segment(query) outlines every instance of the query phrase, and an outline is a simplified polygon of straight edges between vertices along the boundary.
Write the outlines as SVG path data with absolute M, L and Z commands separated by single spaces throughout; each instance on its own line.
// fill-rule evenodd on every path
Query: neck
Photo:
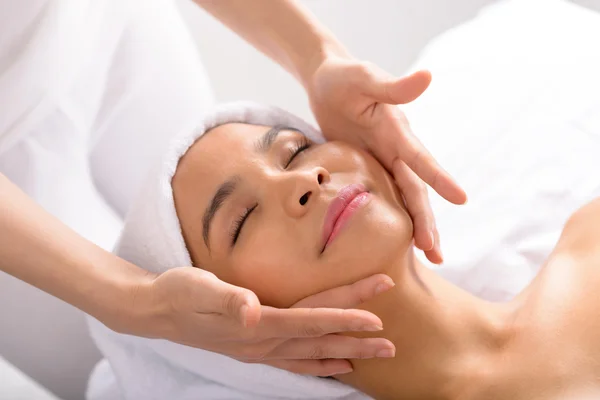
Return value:
M 382 319 L 384 326 L 383 336 L 391 340 L 396 345 L 396 357 L 392 359 L 374 359 L 354 361 L 354 372 L 339 378 L 378 399 L 396 398 L 425 399 L 458 399 L 469 398 L 475 383 L 489 381 L 496 361 L 503 353 L 511 337 L 510 322 L 514 313 L 511 305 L 500 305 L 486 302 L 471 295 L 445 280 L 418 262 L 411 249 L 382 271 L 390 276 L 396 284 L 393 289 L 365 303 L 363 308 L 373 312 Z

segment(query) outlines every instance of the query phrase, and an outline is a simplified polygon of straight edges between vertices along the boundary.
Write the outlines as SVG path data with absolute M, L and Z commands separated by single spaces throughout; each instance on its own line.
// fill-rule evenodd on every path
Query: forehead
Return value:
M 219 126 L 210 130 L 192 145 L 180 160 L 177 169 L 176 177 L 182 178 L 191 174 L 196 177 L 196 183 L 200 179 L 206 182 L 216 179 L 222 180 L 230 177 L 234 172 L 247 163 L 259 160 L 262 156 L 258 150 L 260 139 L 272 128 L 268 126 L 231 123 Z M 295 135 L 299 133 L 282 130 L 278 137 L 285 137 L 291 135 Z
M 227 180 L 242 173 L 249 165 L 260 161 L 265 156 L 257 151 L 259 141 L 266 132 L 270 130 L 270 126 L 231 123 L 222 125 L 212 129 L 194 143 L 180 160 L 172 184 L 177 203 L 182 204 L 192 198 L 196 208 L 203 208 L 220 185 Z M 285 138 L 297 137 L 300 133 L 283 129 L 278 136 L 278 141 Z
M 172 184 L 175 196 L 179 202 L 192 195 L 196 197 L 195 201 L 199 202 L 197 195 L 205 192 L 205 198 L 212 194 L 211 190 L 216 190 L 217 186 L 230 177 L 245 163 L 252 157 L 256 157 L 254 148 L 257 141 L 268 128 L 264 126 L 241 124 L 236 124 L 221 125 L 209 131 L 192 145 L 180 160 Z
M 185 163 L 191 160 L 200 162 L 211 159 L 219 159 L 223 160 L 223 156 L 228 161 L 232 159 L 232 152 L 240 152 L 249 153 L 254 151 L 253 147 L 258 140 L 270 127 L 265 126 L 244 124 L 238 123 L 232 123 L 219 126 L 210 130 L 192 145 L 182 159 L 180 163 Z

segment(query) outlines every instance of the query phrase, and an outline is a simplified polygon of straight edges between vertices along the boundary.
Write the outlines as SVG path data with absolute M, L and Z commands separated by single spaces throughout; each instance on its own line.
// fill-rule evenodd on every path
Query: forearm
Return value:
M 119 258 L 84 239 L 45 211 L 8 180 L 4 175 L 0 174 L 0 270 L 5 272 L 69 303 L 100 320 L 115 329 L 120 330 L 123 318 L 128 318 L 126 310 L 131 310 L 136 288 L 146 277 L 145 271 Z
M 195 0 L 199 5 L 259 50 L 279 64 L 294 76 L 300 83 L 305 85 L 312 73 L 326 56 L 330 54 L 347 55 L 346 50 L 324 26 L 305 8 L 295 0 Z

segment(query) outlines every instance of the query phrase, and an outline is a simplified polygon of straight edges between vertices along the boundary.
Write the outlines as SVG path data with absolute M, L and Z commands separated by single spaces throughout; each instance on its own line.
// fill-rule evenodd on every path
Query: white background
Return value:
M 303 0 L 305 4 L 327 25 L 355 56 L 375 63 L 393 74 L 402 75 L 430 38 L 462 22 L 474 17 L 480 8 L 495 1 L 488 0 Z M 307 119 L 311 120 L 306 98 L 301 89 L 287 73 L 250 47 L 193 4 L 190 0 L 176 0 L 197 44 L 209 75 L 218 101 L 241 100 L 252 100 L 283 107 Z M 82 367 L 77 376 L 64 377 L 59 382 L 47 375 L 35 365 L 52 365 L 53 359 L 45 359 L 43 354 L 32 354 L 28 353 L 27 339 L 23 339 L 23 348 L 11 349 L 10 360 L 66 400 L 82 398 L 90 366 L 98 356 L 97 352 L 86 350 L 81 357 Z M 4 323 L 18 326 L 28 315 L 16 311 L 16 307 L 6 304 L 1 307 L 9 310 L 2 312 Z M 577 0 L 576 2 L 600 10 L 600 0 Z M 89 346 L 89 341 L 82 340 L 81 344 L 72 342 L 72 352 Z M 44 339 L 43 333 L 26 333 L 20 337 Z M 74 355 L 64 354 L 68 358 Z
M 409 66 L 429 39 L 462 21 L 473 18 L 481 7 L 494 1 L 488 0 L 303 0 L 304 4 L 323 22 L 356 57 L 373 62 L 391 73 L 401 75 Z M 178 0 L 182 12 L 199 47 L 218 101 L 250 100 L 277 105 L 310 120 L 312 119 L 304 92 L 291 76 L 219 23 L 188 0 Z

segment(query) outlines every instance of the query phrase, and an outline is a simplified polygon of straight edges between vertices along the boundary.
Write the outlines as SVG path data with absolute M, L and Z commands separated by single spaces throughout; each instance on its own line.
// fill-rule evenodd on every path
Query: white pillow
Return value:
M 573 211 L 600 193 L 600 59 L 598 44 L 600 36 L 600 14 L 561 0 L 504 1 L 487 8 L 473 20 L 442 35 L 430 43 L 412 69 L 427 68 L 434 74 L 431 88 L 413 104 L 403 107 L 415 133 L 467 191 L 470 203 L 461 207 L 452 206 L 430 191 L 446 262 L 438 271 L 444 276 L 471 292 L 490 300 L 507 300 L 517 293 L 533 278 L 556 243 L 564 223 Z

